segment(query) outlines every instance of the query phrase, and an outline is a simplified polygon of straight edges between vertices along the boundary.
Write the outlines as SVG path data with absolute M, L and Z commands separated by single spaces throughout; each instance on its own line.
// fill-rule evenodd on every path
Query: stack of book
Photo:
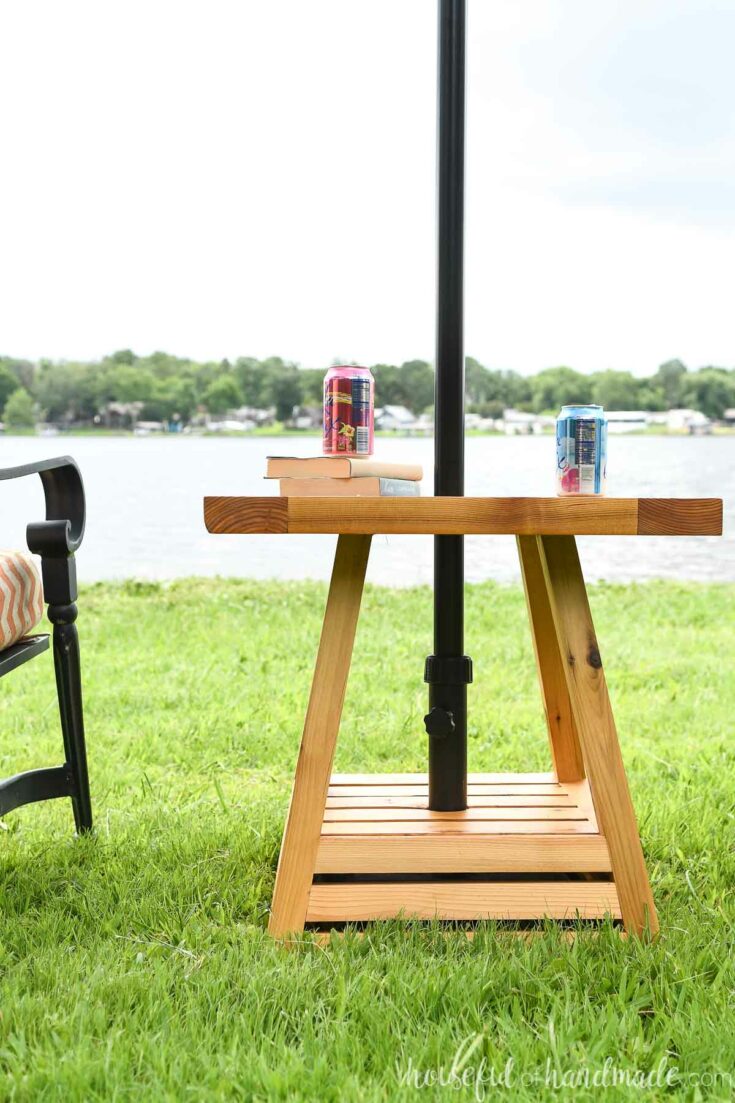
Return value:
M 423 470 L 419 464 L 388 463 L 369 458 L 357 458 L 350 456 L 324 456 L 305 458 L 268 456 L 266 478 L 280 479 L 280 495 L 288 496 L 419 496 Z

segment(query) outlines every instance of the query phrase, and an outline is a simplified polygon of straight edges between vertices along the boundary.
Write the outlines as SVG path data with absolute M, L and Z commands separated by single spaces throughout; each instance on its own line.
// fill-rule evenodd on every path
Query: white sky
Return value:
M 372 363 L 434 356 L 435 2 L 422 0 L 0 0 L 0 353 L 32 357 L 93 358 L 123 346 L 144 353 L 159 348 L 197 358 L 280 355 L 314 367 L 338 357 Z M 732 318 L 735 227 L 735 0 L 469 0 L 466 352 L 490 366 L 529 372 L 564 362 L 584 371 L 612 367 L 650 374 L 662 360 L 678 355 L 693 368 L 706 363 L 735 364 Z

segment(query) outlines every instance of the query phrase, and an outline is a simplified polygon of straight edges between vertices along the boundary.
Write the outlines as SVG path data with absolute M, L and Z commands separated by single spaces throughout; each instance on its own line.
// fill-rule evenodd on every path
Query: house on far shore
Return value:
M 540 434 L 549 429 L 553 429 L 557 420 L 551 416 L 525 412 L 510 408 L 504 410 L 502 418 L 498 423 L 506 435 L 521 435 Z
M 643 430 L 651 422 L 650 414 L 645 411 L 606 411 L 605 415 L 608 425 L 608 431 L 611 433 L 625 433 Z
M 243 406 L 228 412 L 228 418 L 248 424 L 248 428 L 269 426 L 273 424 L 275 420 L 276 410 L 273 406 L 266 408 L 260 408 L 248 406 Z
M 374 411 L 374 427 L 379 430 L 402 431 L 410 431 L 416 427 L 416 417 L 407 407 L 398 405 L 387 405 Z
M 135 436 L 147 436 L 153 433 L 162 433 L 166 431 L 166 426 L 163 421 L 151 420 L 136 421 L 133 430 Z
M 431 436 L 434 432 L 434 418 L 433 413 L 425 412 L 418 416 L 411 431 L 412 433 Z
M 143 401 L 125 402 L 119 402 L 111 401 L 106 403 L 99 416 L 94 419 L 96 424 L 103 423 L 106 428 L 115 429 L 127 429 L 134 428 L 139 422 L 139 416 L 144 406 Z
M 667 427 L 670 432 L 687 432 L 692 435 L 702 435 L 712 433 L 712 423 L 709 418 L 700 411 L 682 408 L 669 410 L 667 414 Z
M 206 431 L 210 433 L 244 433 L 252 431 L 255 427 L 254 422 L 229 418 L 225 418 L 221 420 L 210 420 L 206 426 Z
M 725 410 L 723 416 L 722 420 L 725 425 L 732 428 L 735 428 L 735 408 L 730 408 Z
M 299 406 L 294 408 L 292 416 L 285 424 L 290 428 L 302 430 L 316 429 L 322 427 L 323 412 L 321 407 L 313 406 Z

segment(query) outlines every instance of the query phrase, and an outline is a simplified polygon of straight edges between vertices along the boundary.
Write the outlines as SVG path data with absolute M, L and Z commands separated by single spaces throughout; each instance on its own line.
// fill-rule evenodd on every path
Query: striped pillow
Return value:
M 0 651 L 4 650 L 29 633 L 40 621 L 43 615 L 43 595 L 41 578 L 36 564 L 29 554 L 17 551 L 0 551 Z

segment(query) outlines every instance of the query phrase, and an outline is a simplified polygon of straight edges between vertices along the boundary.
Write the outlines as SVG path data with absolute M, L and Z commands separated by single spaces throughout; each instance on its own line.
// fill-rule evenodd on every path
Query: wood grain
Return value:
M 425 498 L 345 498 L 337 500 L 327 498 L 289 499 L 289 532 L 331 532 L 336 531 L 382 533 L 501 534 L 551 532 L 572 532 L 634 534 L 637 528 L 637 501 L 633 499 L 600 499 L 596 501 L 567 498 Z
M 302 930 L 319 842 L 322 819 L 344 699 L 370 546 L 370 537 L 341 536 L 338 541 L 325 614 L 284 835 L 279 860 L 269 930 L 275 936 Z
M 564 807 L 475 807 L 460 811 L 436 811 L 425 808 L 326 808 L 324 815 L 324 823 L 372 823 L 381 826 L 384 822 L 405 823 L 456 823 L 528 820 L 542 821 L 579 820 L 588 818 L 575 804 Z
M 567 536 L 539 537 L 539 549 L 547 584 L 560 652 L 565 656 L 564 668 L 576 726 L 586 766 L 592 797 L 602 833 L 607 840 L 626 929 L 641 935 L 647 927 L 652 934 L 658 930 L 658 923 L 620 749 L 605 678 L 574 538 Z
M 204 497 L 204 517 L 207 530 L 211 533 L 247 533 L 252 532 L 282 534 L 288 532 L 288 500 L 276 497 Z
M 526 784 L 514 786 L 510 784 L 503 786 L 489 785 L 481 783 L 468 784 L 468 797 L 471 803 L 474 797 L 484 796 L 491 797 L 497 795 L 549 795 L 565 791 L 561 786 L 539 785 Z M 329 797 L 370 797 L 376 794 L 373 786 L 344 786 L 334 787 L 330 786 L 328 793 Z M 385 795 L 402 796 L 424 796 L 428 799 L 428 786 L 418 783 L 412 784 L 391 786 L 391 793 Z
M 641 498 L 639 502 L 638 519 L 638 535 L 722 535 L 723 504 L 721 499 L 665 499 Z
M 665 535 L 720 534 L 722 522 L 722 502 L 718 499 L 651 499 L 590 497 L 420 498 L 246 497 L 205 497 L 203 517 L 210 533 L 334 533 L 353 534 L 404 533 L 469 534 L 512 534 Z
M 306 922 L 324 923 L 332 921 L 365 921 L 387 919 L 400 916 L 424 919 L 474 920 L 486 918 L 509 919 L 541 919 L 545 917 L 559 919 L 620 917 L 620 907 L 615 885 L 610 882 L 528 882 L 456 883 L 429 882 L 420 884 L 315 884 L 311 890 Z
M 420 784 L 428 787 L 428 773 L 401 773 L 379 774 L 355 773 L 333 773 L 330 782 L 330 786 L 376 786 L 386 790 L 395 785 Z M 479 773 L 471 772 L 467 774 L 469 784 L 498 785 L 498 786 L 536 784 L 557 786 L 557 779 L 552 772 L 514 773 L 509 772 L 499 773 Z
M 506 835 L 420 836 L 372 835 L 368 837 L 357 835 L 321 836 L 317 855 L 316 873 L 348 874 L 353 873 L 516 873 L 609 872 L 611 868 L 608 848 L 603 836 L 597 835 L 529 834 Z
M 531 814 L 525 819 L 509 816 L 503 819 L 478 821 L 473 819 L 440 821 L 432 820 L 421 822 L 381 821 L 379 825 L 374 822 L 325 822 L 322 826 L 322 835 L 356 834 L 369 835 L 377 833 L 399 835 L 450 835 L 455 837 L 472 834 L 532 834 L 536 833 L 561 834 L 588 834 L 597 833 L 597 828 L 586 816 L 580 819 L 534 815 L 534 810 L 530 810 Z M 511 812 L 522 810 L 507 810 Z
M 585 813 L 594 831 L 599 831 L 596 813 L 588 779 L 585 779 L 575 783 L 567 783 L 571 799 L 573 799 L 578 808 Z
M 584 778 L 584 765 L 580 746 L 575 727 L 564 668 L 559 648 L 536 537 L 528 536 L 516 536 L 519 558 L 538 676 L 555 772 L 560 781 L 577 781 Z
M 490 808 L 568 807 L 574 805 L 574 801 L 565 792 L 554 796 L 544 793 L 539 795 L 482 795 L 469 798 L 469 810 L 478 810 Z M 421 796 L 401 796 L 385 795 L 350 797 L 336 796 L 327 796 L 326 809 L 419 809 L 428 807 L 428 793 Z

